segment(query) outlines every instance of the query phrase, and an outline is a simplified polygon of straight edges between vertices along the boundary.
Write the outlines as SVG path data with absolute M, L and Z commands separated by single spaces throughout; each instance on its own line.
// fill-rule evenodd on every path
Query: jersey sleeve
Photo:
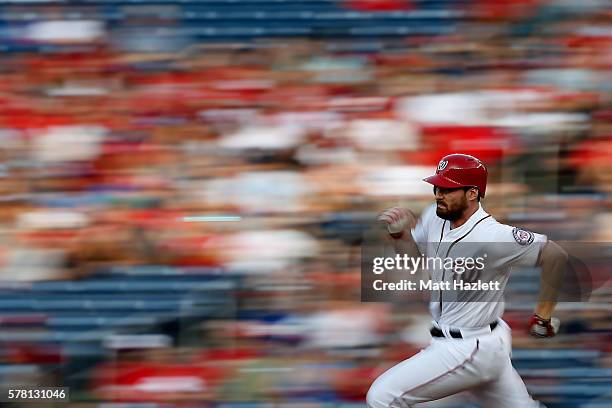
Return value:
M 435 211 L 435 206 L 428 206 L 422 213 L 417 222 L 416 226 L 411 230 L 412 236 L 422 254 L 425 254 L 426 252 L 428 237 L 429 236 L 428 231 L 431 224 L 432 211 Z
M 547 241 L 547 236 L 542 234 L 535 233 L 525 229 L 502 224 L 498 224 L 495 233 L 493 234 L 492 251 L 494 265 L 498 268 L 517 266 L 531 267 L 536 266 L 542 249 Z

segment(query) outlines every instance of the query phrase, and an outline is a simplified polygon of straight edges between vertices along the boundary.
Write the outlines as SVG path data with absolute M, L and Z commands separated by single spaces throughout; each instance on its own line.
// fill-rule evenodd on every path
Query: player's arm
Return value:
M 541 271 L 539 301 L 534 312 L 544 319 L 550 319 L 555 306 L 559 291 L 563 285 L 568 255 L 558 244 L 553 241 L 549 240 L 542 249 L 539 264 Z
M 536 307 L 529 321 L 529 333 L 536 337 L 552 337 L 558 332 L 559 320 L 551 317 L 557 301 L 558 294 L 563 286 L 565 271 L 568 255 L 560 246 L 543 235 L 519 228 L 501 224 L 497 228 L 493 241 L 503 243 L 499 245 L 491 245 L 491 252 L 495 252 L 493 257 L 496 267 L 508 267 L 519 266 L 532 267 L 537 266 L 541 270 L 540 283 L 540 290 Z
M 553 241 L 549 240 L 542 249 L 539 260 L 538 265 L 541 269 L 540 288 L 539 299 L 534 313 L 529 322 L 529 333 L 535 337 L 551 337 L 555 336 L 559 328 L 560 323 L 558 319 L 551 317 L 556 304 L 559 291 L 563 285 L 568 257 L 567 253 L 557 244 Z

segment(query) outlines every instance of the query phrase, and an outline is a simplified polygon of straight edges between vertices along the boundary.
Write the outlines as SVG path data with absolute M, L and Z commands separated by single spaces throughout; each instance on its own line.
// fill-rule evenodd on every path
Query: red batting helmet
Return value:
M 423 180 L 437 187 L 446 188 L 474 187 L 478 188 L 479 196 L 484 197 L 486 188 L 487 178 L 487 170 L 483 163 L 478 159 L 472 156 L 465 154 L 451 154 L 442 158 L 437 167 L 436 174 Z

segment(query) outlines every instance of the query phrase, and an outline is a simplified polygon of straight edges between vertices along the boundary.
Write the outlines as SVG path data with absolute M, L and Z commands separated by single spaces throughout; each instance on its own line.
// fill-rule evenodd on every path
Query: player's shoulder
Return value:
M 534 232 L 528 229 L 518 226 L 510 225 L 500 222 L 491 216 L 486 221 L 485 226 L 488 233 L 494 242 L 513 242 L 522 245 L 528 245 L 536 241 L 538 242 L 547 240 L 545 236 Z
M 503 223 L 499 221 L 492 215 L 485 212 L 486 218 L 482 220 L 482 226 L 484 230 L 486 230 L 488 234 L 497 235 L 506 235 L 509 230 L 513 228 L 512 226 Z

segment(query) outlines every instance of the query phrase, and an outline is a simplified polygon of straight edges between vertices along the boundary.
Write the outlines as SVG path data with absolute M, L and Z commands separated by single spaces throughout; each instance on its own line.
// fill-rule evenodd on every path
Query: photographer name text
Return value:
M 499 281 L 484 281 L 478 280 L 474 282 L 468 282 L 460 280 L 454 281 L 453 282 L 447 281 L 420 280 L 416 282 L 408 280 L 401 280 L 397 282 L 386 282 L 382 280 L 375 280 L 373 283 L 373 289 L 377 291 L 385 291 L 389 290 L 394 291 L 415 291 L 419 290 L 448 291 L 496 291 L 501 290 Z

